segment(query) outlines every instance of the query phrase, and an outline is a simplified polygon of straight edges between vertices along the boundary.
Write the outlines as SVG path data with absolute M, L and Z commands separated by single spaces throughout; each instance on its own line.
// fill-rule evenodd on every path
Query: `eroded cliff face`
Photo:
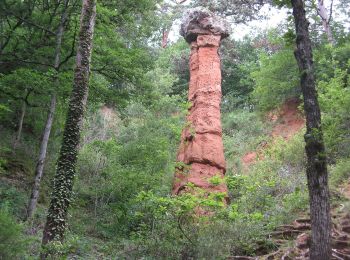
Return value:
M 191 105 L 187 118 L 186 126 L 183 130 L 181 138 L 181 142 L 177 157 L 179 164 L 176 170 L 173 188 L 173 194 L 180 194 L 184 192 L 193 192 L 193 186 L 202 190 L 207 194 L 214 192 L 220 192 L 227 193 L 227 187 L 223 181 L 213 182 L 213 177 L 223 179 L 226 169 L 226 165 L 224 155 L 224 149 L 222 139 L 222 132 L 220 111 L 221 95 L 221 75 L 220 58 L 218 52 L 220 42 L 223 38 L 228 36 L 228 31 L 225 22 L 215 16 L 207 10 L 200 9 L 196 9 L 188 14 L 182 25 L 181 33 L 190 44 L 191 48 L 190 61 L 190 78 L 188 98 Z

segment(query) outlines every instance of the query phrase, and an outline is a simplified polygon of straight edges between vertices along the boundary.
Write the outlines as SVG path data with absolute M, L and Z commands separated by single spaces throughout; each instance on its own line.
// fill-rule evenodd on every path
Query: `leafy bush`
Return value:
M 260 110 L 267 111 L 277 107 L 289 98 L 297 97 L 301 94 L 299 84 L 300 79 L 297 64 L 293 54 L 293 50 L 290 48 L 285 48 L 271 55 L 262 54 L 259 61 L 260 65 L 259 69 L 251 73 L 256 85 L 252 94 L 253 99 Z
M 323 112 L 323 122 L 322 120 L 325 141 L 329 155 L 333 158 L 346 157 L 350 155 L 350 135 L 349 126 L 350 90 L 348 70 L 350 69 L 350 60 L 349 63 L 344 69 L 334 69 L 334 76 L 327 79 L 319 81 L 318 85 L 319 87 L 319 97 L 321 108 Z
M 293 216 L 292 212 L 296 213 L 298 209 L 303 209 L 307 207 L 306 179 L 304 171 L 305 164 L 304 151 L 304 143 L 302 135 L 299 134 L 287 142 L 283 140 L 276 140 L 274 144 L 267 148 L 262 155 L 263 159 L 250 166 L 250 170 L 246 175 L 230 174 L 226 177 L 229 193 L 232 203 L 231 208 L 230 217 L 234 219 L 258 219 L 262 216 L 261 221 L 273 227 L 284 222 L 287 216 Z M 300 204 L 294 202 L 299 200 Z
M 308 208 L 308 195 L 306 185 L 304 169 L 305 163 L 303 138 L 301 134 L 288 141 L 278 140 L 264 153 L 264 160 L 257 162 L 251 169 L 248 175 L 240 175 L 230 174 L 225 178 L 230 192 L 231 204 L 226 208 L 219 203 L 222 198 L 210 197 L 206 199 L 188 194 L 175 197 L 165 197 L 150 191 L 139 193 L 135 200 L 131 211 L 134 227 L 129 239 L 122 241 L 123 248 L 120 252 L 120 258 L 137 258 L 141 257 L 163 259 L 193 258 L 198 259 L 224 259 L 233 255 L 254 255 L 258 253 L 265 253 L 274 248 L 273 242 L 268 238 L 268 234 L 279 225 L 288 223 L 302 211 Z M 198 205 L 209 210 L 212 214 L 198 214 Z M 195 190 L 195 194 L 201 194 L 196 188 L 190 185 Z M 211 182 L 217 184 L 215 176 Z
M 225 156 L 227 159 L 228 167 L 228 171 L 237 171 L 238 174 L 241 167 L 240 162 L 240 158 L 247 152 L 256 150 L 260 143 L 269 139 L 267 135 L 270 127 L 269 127 L 268 123 L 264 123 L 263 120 L 257 113 L 243 109 L 241 110 L 236 110 L 230 113 L 226 113 L 222 114 L 223 136 L 225 152 Z
M 65 238 L 63 242 L 55 240 L 45 245 L 42 249 L 42 253 L 48 254 L 47 255 L 49 259 L 66 259 L 71 257 L 75 259 L 77 258 L 75 257 L 80 257 L 84 258 L 88 256 L 86 253 L 91 250 L 86 243 L 83 242 L 83 241 L 79 236 L 68 233 Z
M 139 227 L 131 234 L 131 239 L 123 242 L 124 248 L 120 253 L 120 257 L 125 258 L 132 258 L 147 257 L 159 259 L 186 259 L 190 258 L 199 259 L 222 259 L 235 254 L 245 254 L 254 255 L 255 249 L 263 247 L 269 247 L 270 242 L 268 241 L 266 223 L 262 221 L 262 216 L 256 213 L 248 217 L 244 216 L 237 218 L 233 218 L 231 212 L 231 207 L 225 208 L 221 202 L 223 198 L 207 197 L 187 194 L 175 197 L 160 197 L 151 192 L 141 192 L 137 198 L 139 205 L 134 212 L 134 218 L 140 222 Z M 210 214 L 202 214 L 198 212 L 207 212 Z
M 77 214 L 71 220 L 75 232 L 81 235 L 88 233 L 95 237 L 113 239 L 117 237 L 121 239 L 129 236 L 131 232 L 138 228 L 139 223 L 132 218 L 135 198 L 139 192 L 153 190 L 159 194 L 166 196 L 171 189 L 174 167 L 174 160 L 180 138 L 182 122 L 182 115 L 179 110 L 182 104 L 178 96 L 162 95 L 157 103 L 147 108 L 141 103 L 131 102 L 122 113 L 124 118 L 117 123 L 118 130 L 112 135 L 94 135 L 87 131 L 88 140 L 82 148 L 79 158 L 78 166 L 79 170 L 78 179 L 76 187 L 77 195 L 75 202 L 76 207 L 73 212 Z M 95 120 L 88 120 L 89 129 L 98 129 L 97 133 L 106 133 L 105 128 L 109 125 L 101 124 Z M 79 214 L 82 210 L 86 214 Z
M 27 202 L 27 198 L 26 194 L 18 190 L 18 188 L 14 187 L 9 183 L 4 180 L 0 180 L 0 208 L 5 207 L 6 207 L 10 214 L 12 214 L 18 218 L 22 218 L 25 214 L 26 209 L 25 206 Z
M 8 211 L 7 207 L 2 206 L 0 209 L 0 259 L 15 259 L 24 255 L 28 241 L 24 238 L 22 234 L 23 230 L 23 226 L 17 223 L 13 216 Z
M 336 186 L 340 184 L 350 178 L 350 159 L 348 158 L 344 159 L 343 159 L 337 162 L 337 164 L 331 167 L 330 170 L 330 183 L 332 186 Z

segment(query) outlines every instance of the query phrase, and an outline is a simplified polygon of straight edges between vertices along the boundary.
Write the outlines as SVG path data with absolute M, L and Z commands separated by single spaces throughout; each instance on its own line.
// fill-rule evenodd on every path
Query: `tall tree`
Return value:
M 62 240 L 66 226 L 68 208 L 71 200 L 73 184 L 76 169 L 76 165 L 80 135 L 87 100 L 90 69 L 90 63 L 92 48 L 92 44 L 96 13 L 96 0 L 82 0 L 82 7 L 78 45 L 76 60 L 76 66 L 74 74 L 74 83 L 69 105 L 60 154 L 57 164 L 57 168 L 53 184 L 53 188 L 49 210 L 43 234 L 42 244 L 44 245 L 53 240 Z M 41 258 L 46 258 L 45 253 Z
M 316 89 L 314 68 L 311 44 L 308 27 L 309 23 L 306 18 L 303 0 L 291 0 L 296 31 L 296 41 L 297 47 L 295 54 L 301 76 L 300 82 L 303 95 L 307 129 L 305 136 L 307 160 L 307 178 L 310 201 L 310 209 L 312 233 L 310 252 L 310 259 L 315 260 L 329 260 L 331 256 L 331 246 L 330 242 L 331 236 L 331 224 L 327 166 L 326 157 L 322 131 L 321 126 L 321 116 Z
M 318 0 L 317 11 L 317 12 L 321 19 L 324 30 L 327 36 L 328 42 L 332 45 L 334 45 L 335 44 L 333 35 L 332 31 L 330 27 L 330 23 L 332 16 L 332 12 L 333 0 L 332 0 L 330 8 L 330 12 L 328 15 L 328 12 L 325 6 L 324 1 L 325 0 Z
M 40 184 L 43 174 L 44 165 L 46 157 L 47 151 L 47 147 L 51 131 L 54 115 L 56 109 L 57 95 L 54 90 L 52 94 L 47 118 L 41 141 L 38 161 L 36 164 L 34 185 L 33 186 L 27 210 L 27 219 L 30 219 L 33 215 L 35 211 L 37 202 L 39 195 Z M 54 85 L 57 85 L 57 75 L 59 72 L 61 57 L 62 38 L 64 33 L 65 23 L 67 19 L 68 13 L 68 6 L 69 0 L 65 0 L 63 4 L 63 9 L 58 28 L 56 34 L 56 42 L 54 60 L 54 64 L 55 73 L 53 81 L 54 81 Z

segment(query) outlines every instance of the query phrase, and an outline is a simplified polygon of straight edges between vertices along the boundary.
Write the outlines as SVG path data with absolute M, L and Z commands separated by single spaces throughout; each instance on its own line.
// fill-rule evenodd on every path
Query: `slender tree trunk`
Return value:
M 56 108 L 56 92 L 51 95 L 50 107 L 49 108 L 47 119 L 41 141 L 39 155 L 35 171 L 35 178 L 34 183 L 27 210 L 27 219 L 32 218 L 36 208 L 37 201 L 39 196 L 39 192 L 41 180 L 43 175 L 43 171 L 46 158 L 47 150 L 48 143 L 51 131 L 54 115 Z M 65 0 L 64 4 L 64 8 L 61 17 L 59 26 L 56 35 L 56 43 L 54 61 L 54 66 L 56 73 L 54 80 L 54 84 L 57 84 L 57 75 L 59 71 L 60 60 L 61 54 L 62 40 L 64 32 L 64 25 L 67 19 L 68 11 L 68 6 L 69 0 Z
M 307 160 L 307 177 L 310 201 L 310 209 L 312 233 L 310 252 L 310 260 L 329 260 L 331 256 L 331 245 L 330 243 L 331 225 L 328 180 L 327 166 L 325 150 L 321 125 L 321 115 L 317 95 L 315 84 L 315 77 L 312 54 L 311 42 L 308 29 L 309 23 L 306 18 L 303 0 L 291 0 L 296 31 L 296 40 L 297 48 L 295 51 L 295 55 L 301 75 L 301 85 L 304 101 L 304 107 L 306 118 L 306 126 L 307 128 L 305 136 Z
M 47 147 L 52 126 L 54 114 L 56 106 L 56 96 L 54 93 L 51 98 L 50 107 L 43 135 L 40 147 L 39 158 L 36 165 L 35 174 L 35 178 L 33 186 L 32 191 L 28 205 L 27 214 L 27 219 L 31 219 L 32 218 L 35 211 L 39 195 L 39 193 L 40 185 L 43 173 L 44 164 L 46 157 L 46 155 Z
M 13 144 L 13 151 L 15 152 L 20 142 L 22 131 L 24 119 L 26 111 L 27 105 L 25 100 L 22 101 L 21 114 L 19 120 L 18 130 L 17 131 L 15 140 Z M 27 93 L 27 90 L 26 91 Z
M 92 43 L 96 12 L 96 0 L 83 0 L 81 17 L 78 47 L 76 59 L 76 66 L 74 74 L 74 83 L 69 105 L 63 139 L 59 158 L 57 164 L 57 168 L 53 184 L 53 188 L 49 210 L 43 234 L 42 244 L 44 245 L 53 240 L 62 240 L 64 235 L 67 219 L 67 213 L 71 198 L 76 165 L 81 128 L 87 99 L 90 68 L 90 63 L 92 48 Z M 43 260 L 48 256 L 42 255 Z
M 330 27 L 330 23 L 331 15 L 329 16 L 323 0 L 318 0 L 318 4 L 317 9 L 319 15 L 322 21 L 322 24 L 325 32 L 327 36 L 328 42 L 333 46 L 335 42 L 333 36 L 332 31 Z
M 163 27 L 162 34 L 162 41 L 161 46 L 162 48 L 166 48 L 168 44 L 169 30 L 166 26 L 164 29 Z

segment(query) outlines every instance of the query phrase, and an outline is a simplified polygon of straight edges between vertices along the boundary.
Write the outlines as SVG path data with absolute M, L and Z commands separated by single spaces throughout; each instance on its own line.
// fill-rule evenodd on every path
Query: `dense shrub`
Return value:
M 252 94 L 254 100 L 260 110 L 267 111 L 277 107 L 289 98 L 297 97 L 300 95 L 298 67 L 291 48 L 285 48 L 271 55 L 263 54 L 260 57 L 260 67 L 251 73 L 256 85 Z
M 350 118 L 349 114 L 350 104 L 350 79 L 349 75 L 350 65 L 350 44 L 346 44 L 330 50 L 331 62 L 328 61 L 327 66 L 333 65 L 327 72 L 320 75 L 320 79 L 318 83 L 319 91 L 319 98 L 321 107 L 323 114 L 323 125 L 325 141 L 329 155 L 334 160 L 335 158 L 348 157 L 350 154 L 350 124 L 349 126 Z M 324 65 L 325 62 L 321 58 L 320 65 Z
M 23 226 L 17 223 L 16 219 L 9 213 L 7 207 L 3 206 L 0 209 L 0 259 L 17 259 L 17 257 L 23 257 L 25 254 L 28 241 L 22 236 Z
M 244 109 L 239 109 L 232 112 L 222 114 L 223 138 L 225 151 L 225 155 L 228 165 L 227 164 L 228 171 L 241 171 L 241 159 L 245 153 L 256 150 L 261 143 L 265 142 L 269 139 L 268 134 L 270 127 L 269 123 L 264 122 L 262 117 L 258 113 Z
M 330 182 L 332 186 L 336 186 L 340 184 L 344 181 L 348 180 L 350 177 L 350 159 L 348 158 L 340 160 L 339 160 L 336 165 L 332 166 L 330 169 Z

